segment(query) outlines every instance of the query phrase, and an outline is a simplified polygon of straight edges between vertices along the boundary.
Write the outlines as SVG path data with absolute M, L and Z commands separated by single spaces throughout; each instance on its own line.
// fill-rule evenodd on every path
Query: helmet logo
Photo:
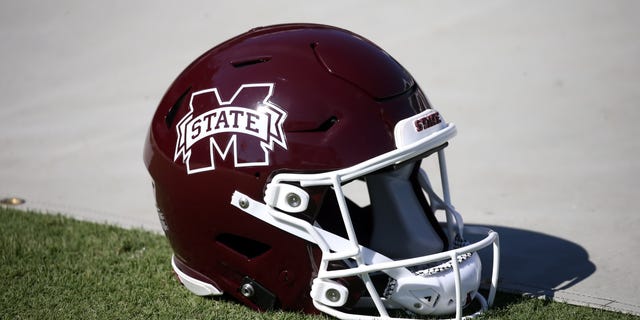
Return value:
M 414 121 L 415 129 L 416 132 L 419 132 L 425 130 L 442 122 L 440 115 L 437 111 L 436 112 L 430 113 L 425 116 L 418 119 Z
M 212 88 L 192 93 L 189 105 L 189 112 L 176 124 L 177 136 L 174 161 L 181 157 L 186 165 L 188 174 L 215 170 L 215 159 L 225 160 L 232 152 L 235 167 L 269 166 L 269 152 L 273 151 L 275 143 L 287 150 L 286 140 L 283 130 L 283 124 L 288 114 L 268 100 L 273 95 L 273 83 L 260 83 L 258 84 L 245 84 L 239 87 L 229 100 L 223 100 L 217 88 Z M 252 146 L 258 150 L 248 150 Z

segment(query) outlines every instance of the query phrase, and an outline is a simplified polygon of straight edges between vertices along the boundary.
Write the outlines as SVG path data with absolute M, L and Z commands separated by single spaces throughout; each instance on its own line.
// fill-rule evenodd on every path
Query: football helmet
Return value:
M 144 147 L 144 161 L 152 178 L 160 223 L 173 250 L 172 267 L 183 285 L 198 296 L 227 294 L 255 310 L 279 309 L 326 313 L 339 318 L 388 318 L 409 313 L 420 315 L 454 315 L 461 319 L 464 307 L 477 299 L 480 313 L 492 303 L 497 285 L 499 250 L 497 233 L 482 227 L 466 227 L 450 200 L 444 151 L 457 128 L 432 107 L 413 77 L 385 51 L 357 34 L 331 26 L 308 24 L 288 24 L 256 28 L 212 48 L 189 65 L 172 83 L 156 109 Z M 478 292 L 481 282 L 481 263 L 477 250 L 493 247 L 493 266 L 487 299 Z M 438 160 L 441 188 L 434 188 L 420 162 L 430 156 Z M 478 240 L 470 244 L 464 237 L 473 232 Z

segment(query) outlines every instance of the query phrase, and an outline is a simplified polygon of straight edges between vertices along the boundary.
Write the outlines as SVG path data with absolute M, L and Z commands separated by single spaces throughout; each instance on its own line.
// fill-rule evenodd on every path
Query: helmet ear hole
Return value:
M 249 259 L 255 258 L 265 253 L 272 248 L 268 245 L 258 241 L 237 235 L 225 233 L 226 234 L 220 234 L 215 241 L 234 251 L 237 253 L 242 255 Z

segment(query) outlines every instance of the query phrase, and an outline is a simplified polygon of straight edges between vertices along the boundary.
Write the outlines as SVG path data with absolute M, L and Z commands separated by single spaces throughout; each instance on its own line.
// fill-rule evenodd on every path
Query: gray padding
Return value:
M 392 259 L 401 259 L 415 257 L 442 252 L 444 247 L 443 243 L 431 224 L 428 220 L 409 180 L 414 164 L 409 164 L 395 170 L 365 177 L 370 197 L 373 216 L 373 232 L 370 244 L 370 248 Z

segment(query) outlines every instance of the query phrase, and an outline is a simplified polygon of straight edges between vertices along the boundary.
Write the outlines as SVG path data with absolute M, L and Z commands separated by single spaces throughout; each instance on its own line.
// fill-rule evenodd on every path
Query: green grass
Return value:
M 170 265 L 170 248 L 162 235 L 140 230 L 128 230 L 113 226 L 78 221 L 59 215 L 44 215 L 0 207 L 0 319 L 246 319 L 327 319 L 324 317 L 282 312 L 257 313 L 229 300 L 204 298 L 193 295 L 179 285 L 172 272 Z M 639 319 L 633 316 L 504 294 L 499 294 L 495 308 L 484 319 Z

